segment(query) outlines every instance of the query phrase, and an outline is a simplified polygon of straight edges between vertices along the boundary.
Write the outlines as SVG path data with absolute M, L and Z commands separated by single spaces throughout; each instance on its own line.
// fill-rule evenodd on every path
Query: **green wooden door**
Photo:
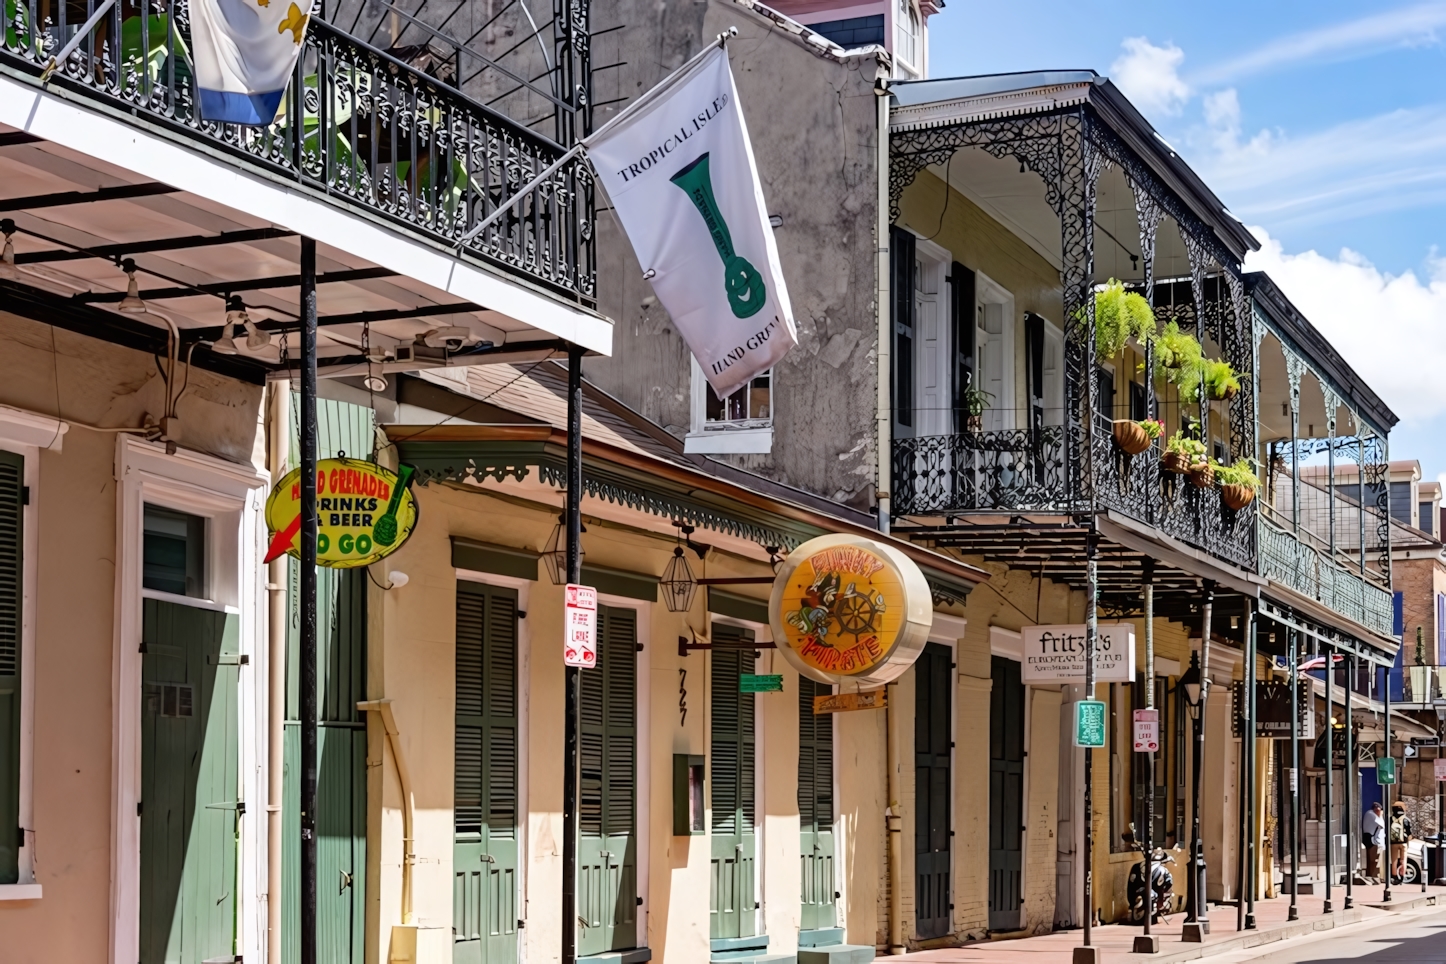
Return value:
M 456 714 L 455 718 L 453 960 L 459 964 L 510 964 L 517 960 L 518 887 L 517 598 L 515 591 L 459 581 L 456 620 Z
M 364 571 L 318 568 L 318 805 L 317 809 L 318 859 L 317 957 L 322 964 L 360 964 L 364 959 L 367 730 L 365 716 L 355 708 L 356 702 L 365 698 L 366 575 Z M 296 964 L 300 957 L 299 903 L 300 869 L 299 842 L 300 776 L 299 669 L 299 565 L 293 560 L 289 563 L 291 600 L 288 675 L 288 701 L 285 740 L 283 871 L 283 953 L 286 964 Z
M 799 750 L 798 795 L 801 830 L 800 848 L 802 883 L 802 912 L 800 926 L 803 930 L 836 927 L 836 904 L 833 778 L 833 718 L 831 714 L 815 715 L 812 710 L 814 697 L 832 694 L 831 686 L 799 676 Z
M 19 881 L 19 849 L 24 844 L 19 811 L 21 707 L 22 548 L 23 544 L 24 465 L 22 456 L 0 450 L 0 884 L 13 884 Z
M 635 815 L 636 799 L 636 613 L 630 609 L 600 606 L 598 615 L 599 647 L 597 668 L 581 670 L 578 884 L 578 913 L 582 927 L 578 943 L 580 956 L 637 946 L 636 908 L 637 904 Z
M 365 715 L 356 709 L 356 702 L 366 699 L 366 596 L 368 581 L 365 571 L 318 568 L 318 807 L 317 811 L 318 857 L 317 955 L 321 964 L 361 964 L 364 960 L 366 807 L 367 730 Z M 299 711 L 300 566 L 288 556 L 288 646 L 287 701 L 284 754 L 283 867 L 283 961 L 298 964 L 300 955 L 299 885 L 300 724 Z M 373 445 L 373 415 L 369 408 L 321 398 L 318 402 L 318 456 L 367 458 Z M 292 394 L 291 465 L 299 462 L 299 395 Z
M 939 644 L 928 644 L 915 663 L 915 795 L 916 817 L 915 865 L 916 869 L 915 902 L 916 930 L 921 939 L 942 937 L 950 931 L 950 864 L 951 822 L 950 817 L 952 652 Z
M 988 900 L 988 925 L 991 930 L 1005 931 L 1018 929 L 1022 923 L 1022 874 L 1024 690 L 1019 662 L 994 655 L 992 659 L 990 738 L 989 879 Z
M 755 652 L 715 648 L 711 653 L 711 802 L 710 935 L 712 939 L 752 936 L 756 933 L 755 735 L 754 693 L 739 693 L 741 672 L 752 672 Z M 751 632 L 716 624 L 712 629 L 714 644 L 752 642 Z
M 237 843 L 242 810 L 239 799 L 238 718 L 239 645 L 238 616 L 154 600 L 143 601 L 140 946 L 140 964 L 189 964 L 232 959 L 236 951 Z

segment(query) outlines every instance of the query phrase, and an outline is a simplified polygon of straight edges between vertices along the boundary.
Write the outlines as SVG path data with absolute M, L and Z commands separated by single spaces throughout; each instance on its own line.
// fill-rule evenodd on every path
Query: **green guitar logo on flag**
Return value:
M 760 272 L 747 260 L 735 252 L 728 227 L 714 197 L 709 168 L 709 153 L 704 153 L 673 176 L 670 181 L 686 192 L 701 215 L 724 265 L 724 281 L 730 307 L 736 317 L 747 318 L 761 310 L 766 300 L 766 287 Z

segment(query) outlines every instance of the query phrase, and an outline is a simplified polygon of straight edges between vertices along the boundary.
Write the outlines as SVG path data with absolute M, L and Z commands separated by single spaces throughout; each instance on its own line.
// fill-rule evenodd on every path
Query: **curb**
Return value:
M 1389 903 L 1377 902 L 1366 902 L 1361 905 L 1385 911 L 1396 913 L 1419 909 L 1424 907 L 1437 906 L 1439 895 L 1434 894 L 1418 895 L 1416 897 L 1405 900 L 1393 900 Z
M 1307 920 L 1300 920 L 1268 929 L 1241 934 L 1231 938 L 1195 945 L 1187 949 L 1154 955 L 1140 955 L 1141 960 L 1148 960 L 1154 964 L 1173 964 L 1200 959 L 1224 953 L 1282 941 L 1355 923 L 1367 918 L 1361 907 Z M 1393 903 L 1389 906 L 1394 910 L 1406 909 L 1406 903 Z

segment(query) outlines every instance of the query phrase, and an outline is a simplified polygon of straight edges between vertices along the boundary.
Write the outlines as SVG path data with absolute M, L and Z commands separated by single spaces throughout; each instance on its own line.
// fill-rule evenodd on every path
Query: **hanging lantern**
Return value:
M 666 608 L 671 612 L 686 612 L 690 610 L 698 584 L 686 560 L 682 545 L 677 545 L 663 572 L 660 583 Z
M 568 580 L 567 551 L 567 539 L 564 527 L 565 517 L 561 514 L 541 554 L 553 585 L 565 585 Z M 579 565 L 585 554 L 579 541 Z M 585 526 L 580 528 L 580 532 L 586 533 Z

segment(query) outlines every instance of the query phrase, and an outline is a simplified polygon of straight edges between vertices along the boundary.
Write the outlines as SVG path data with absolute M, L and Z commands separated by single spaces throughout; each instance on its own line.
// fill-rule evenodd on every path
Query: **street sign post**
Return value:
M 783 692 L 783 679 L 781 674 L 740 674 L 740 693 Z
M 1106 703 L 1095 700 L 1081 700 L 1075 703 L 1075 730 L 1074 745 L 1078 747 L 1097 748 L 1105 746 L 1106 720 Z
M 1154 753 L 1159 751 L 1159 711 L 1155 709 L 1135 709 L 1133 713 L 1133 734 L 1134 752 L 1141 753 Z
M 1376 775 L 1378 785 L 1394 785 L 1396 781 L 1396 760 L 1391 757 L 1383 757 L 1376 760 Z
M 565 665 L 583 668 L 595 668 L 597 664 L 597 593 L 593 587 L 569 584 L 565 588 L 565 624 L 564 659 Z

